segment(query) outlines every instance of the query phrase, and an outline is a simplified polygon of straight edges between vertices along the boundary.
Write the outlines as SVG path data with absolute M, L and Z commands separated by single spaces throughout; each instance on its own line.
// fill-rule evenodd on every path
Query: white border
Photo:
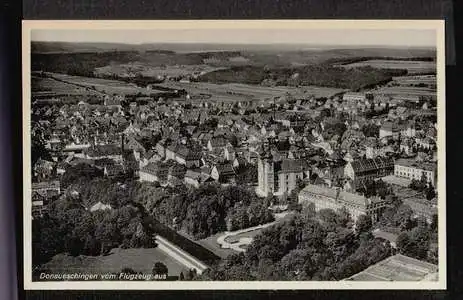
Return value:
M 447 280 L 446 275 L 446 203 L 445 106 L 445 22 L 441 20 L 243 20 L 235 21 L 231 20 L 223 21 L 213 20 L 189 21 L 185 20 L 165 21 L 23 21 L 22 37 L 23 79 L 23 178 L 24 196 L 23 200 L 24 286 L 25 290 L 64 290 L 68 289 L 85 290 L 124 290 L 128 289 L 159 290 L 185 290 L 264 289 L 299 289 L 303 290 L 318 289 L 422 289 L 439 290 L 446 289 Z M 438 192 L 439 280 L 435 282 L 379 282 L 333 281 L 217 281 L 153 282 L 109 281 L 87 282 L 65 281 L 55 282 L 32 282 L 31 219 L 31 192 L 30 113 L 30 37 L 32 29 L 118 29 L 145 30 L 150 28 L 175 29 L 228 28 L 239 29 L 276 28 L 283 29 L 393 29 L 427 29 L 436 31 L 437 51 L 437 88 L 438 102 L 437 106 L 438 116 L 438 179 L 437 188 Z

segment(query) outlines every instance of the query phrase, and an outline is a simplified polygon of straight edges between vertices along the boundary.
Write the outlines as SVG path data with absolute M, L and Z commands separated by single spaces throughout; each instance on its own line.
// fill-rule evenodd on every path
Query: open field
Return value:
M 347 279 L 347 280 L 360 281 L 381 281 L 385 280 L 390 281 L 433 281 L 437 280 L 438 266 L 399 254 L 397 254 L 377 263 L 369 267 L 365 270 Z
M 80 87 L 75 85 L 55 80 L 51 78 L 44 78 L 32 76 L 31 81 L 32 96 L 39 97 L 65 95 L 99 95 L 100 93 L 89 88 Z
M 308 97 L 315 96 L 316 98 L 323 97 L 329 97 L 338 93 L 345 91 L 345 89 L 341 89 L 324 87 L 313 86 L 291 87 L 287 86 L 267 87 L 259 85 L 243 84 L 236 83 L 220 84 L 201 82 L 165 82 L 159 85 L 161 86 L 176 89 L 184 89 L 189 92 L 192 99 L 198 98 L 207 99 L 214 101 L 232 102 L 237 101 L 252 101 L 273 100 L 274 97 L 284 97 L 290 95 L 296 98 Z
M 68 83 L 74 84 L 86 87 L 93 88 L 97 91 L 102 92 L 109 95 L 116 94 L 124 95 L 142 93 L 146 94 L 147 90 L 144 88 L 138 87 L 134 85 L 120 81 L 86 77 L 80 76 L 73 76 L 64 74 L 56 73 L 52 73 L 53 78 L 64 81 Z M 156 91 L 152 89 L 151 93 L 155 93 Z
M 436 89 L 432 88 L 422 87 L 400 86 L 384 86 L 386 87 L 381 87 L 370 91 L 371 93 L 376 94 L 381 94 L 400 97 L 401 96 L 419 96 L 437 98 L 437 93 Z
M 436 76 L 434 75 L 424 75 L 420 76 L 403 76 L 393 77 L 393 84 L 396 84 L 406 86 L 421 85 L 436 86 Z
M 415 61 L 393 60 L 384 60 L 378 59 L 376 60 L 370 60 L 358 62 L 353 63 L 344 65 L 337 65 L 342 67 L 349 68 L 361 67 L 370 66 L 375 68 L 394 69 L 406 69 L 409 74 L 423 73 L 436 72 L 436 63 L 431 61 Z
M 59 254 L 53 257 L 51 261 L 43 265 L 42 269 L 46 270 L 51 273 L 71 273 L 75 272 L 96 274 L 119 273 L 123 268 L 128 267 L 137 272 L 141 272 L 144 274 L 150 274 L 154 263 L 161 262 L 167 266 L 169 275 L 173 276 L 177 276 L 182 272 L 188 271 L 181 264 L 157 248 L 120 249 L 116 248 L 111 251 L 109 255 L 103 256 L 84 256 L 82 255 L 75 257 L 70 256 L 66 254 Z
M 127 77 L 130 75 L 139 74 L 146 77 L 152 77 L 161 76 L 174 77 L 190 75 L 201 75 L 213 71 L 221 69 L 207 65 L 179 65 L 157 66 L 151 66 L 145 63 L 139 62 L 132 62 L 125 64 L 113 64 L 95 69 L 94 72 L 97 76 L 100 75 L 116 75 L 120 77 Z

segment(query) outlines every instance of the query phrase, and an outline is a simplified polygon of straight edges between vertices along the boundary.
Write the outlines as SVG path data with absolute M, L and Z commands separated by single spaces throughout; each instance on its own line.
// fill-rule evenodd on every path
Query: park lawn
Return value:
M 249 238 L 253 238 L 263 231 L 262 227 L 258 229 L 252 231 L 246 232 L 231 236 L 229 236 L 226 238 L 225 239 L 226 242 L 232 243 L 239 242 L 240 238 L 248 237 Z
M 222 258 L 226 258 L 229 255 L 239 253 L 231 249 L 223 249 L 217 242 L 217 238 L 222 235 L 223 235 L 223 232 L 221 232 L 201 240 L 195 241 L 199 244 L 205 248 L 211 251 L 218 256 Z
M 51 273 L 70 273 L 74 272 L 83 273 L 101 274 L 112 273 L 119 273 L 123 268 L 127 267 L 132 269 L 137 272 L 141 272 L 144 274 L 150 274 L 154 263 L 161 262 L 167 266 L 168 270 L 168 275 L 173 276 L 179 276 L 180 272 L 184 273 L 188 270 L 184 266 L 157 248 L 143 248 L 129 249 L 113 248 L 109 255 L 101 256 L 86 256 L 82 255 L 74 257 L 64 253 L 53 256 L 52 260 L 41 266 L 41 268 Z

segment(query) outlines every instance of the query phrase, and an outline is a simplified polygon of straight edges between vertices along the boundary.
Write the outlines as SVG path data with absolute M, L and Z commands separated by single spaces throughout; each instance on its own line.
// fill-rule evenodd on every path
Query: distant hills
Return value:
M 402 57 L 422 57 L 435 56 L 437 50 L 429 48 L 391 48 L 383 46 L 379 47 L 356 47 L 336 46 L 297 44 L 219 44 L 193 43 L 164 43 L 142 44 L 106 43 L 83 43 L 61 42 L 50 42 L 32 41 L 31 46 L 31 53 L 38 53 L 100 52 L 115 51 L 136 51 L 140 52 L 156 50 L 165 50 L 177 52 L 205 52 L 228 51 L 240 51 L 244 53 L 263 52 L 269 53 L 276 52 L 309 52 L 313 53 L 320 52 L 330 53 L 331 55 L 352 56 L 379 56 Z

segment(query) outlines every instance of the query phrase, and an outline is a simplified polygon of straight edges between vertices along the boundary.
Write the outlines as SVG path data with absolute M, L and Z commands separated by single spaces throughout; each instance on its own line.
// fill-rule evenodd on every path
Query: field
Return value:
M 148 64 L 140 62 L 132 62 L 125 64 L 113 64 L 95 69 L 95 75 L 116 75 L 122 77 L 126 77 L 130 74 L 139 74 L 146 77 L 152 77 L 161 76 L 174 77 L 190 75 L 198 75 L 217 70 L 221 69 L 206 65 L 179 65 L 157 66 L 151 66 Z
M 405 76 L 393 77 L 393 79 L 392 84 L 396 84 L 402 86 L 412 86 L 425 87 L 436 86 L 437 82 L 436 81 L 436 76 L 434 75 L 424 75 L 420 76 Z
M 437 278 L 438 266 L 399 254 L 397 254 L 377 263 L 369 267 L 365 270 L 351 277 L 346 280 L 363 281 L 435 281 Z
M 81 86 L 90 88 L 94 88 L 95 90 L 109 95 L 118 94 L 122 95 L 142 93 L 146 94 L 147 90 L 144 88 L 138 87 L 134 85 L 120 81 L 95 78 L 86 77 L 80 76 L 73 76 L 64 74 L 54 73 L 53 72 L 52 77 L 57 79 L 69 83 Z M 150 92 L 156 92 L 154 89 Z
M 370 60 L 358 62 L 353 63 L 344 65 L 338 65 L 346 68 L 350 68 L 370 66 L 375 68 L 394 69 L 406 69 L 408 72 L 408 74 L 427 73 L 436 72 L 436 63 L 432 61 L 416 61 L 394 60 L 384 60 L 376 59 L 374 60 Z
M 66 95 L 97 95 L 101 93 L 99 93 L 89 88 L 80 87 L 75 85 L 55 80 L 51 78 L 44 78 L 32 76 L 31 81 L 31 87 L 32 95 L 40 97 L 41 96 Z
M 82 256 L 74 257 L 64 254 L 59 254 L 53 257 L 52 260 L 42 266 L 42 269 L 52 273 L 74 273 L 72 272 L 95 274 L 120 273 L 123 268 L 128 267 L 137 272 L 141 272 L 144 274 L 150 274 L 153 266 L 158 261 L 164 263 L 167 267 L 169 276 L 177 276 L 182 272 L 187 271 L 184 266 L 157 248 L 124 249 L 114 248 L 108 256 Z
M 321 97 L 329 97 L 338 93 L 345 91 L 344 89 L 312 86 L 292 87 L 287 86 L 267 87 L 259 85 L 255 85 L 235 83 L 219 84 L 200 82 L 166 82 L 159 85 L 166 87 L 176 89 L 184 89 L 188 91 L 194 100 L 196 98 L 210 99 L 214 101 L 232 102 L 237 101 L 250 100 L 254 101 L 271 100 L 275 97 L 283 97 L 290 95 L 296 98 L 315 96 L 316 98 Z
M 401 86 L 387 86 L 379 88 L 370 91 L 371 93 L 376 94 L 382 94 L 394 96 L 421 96 L 435 98 L 437 97 L 436 89 L 432 88 L 423 87 Z

